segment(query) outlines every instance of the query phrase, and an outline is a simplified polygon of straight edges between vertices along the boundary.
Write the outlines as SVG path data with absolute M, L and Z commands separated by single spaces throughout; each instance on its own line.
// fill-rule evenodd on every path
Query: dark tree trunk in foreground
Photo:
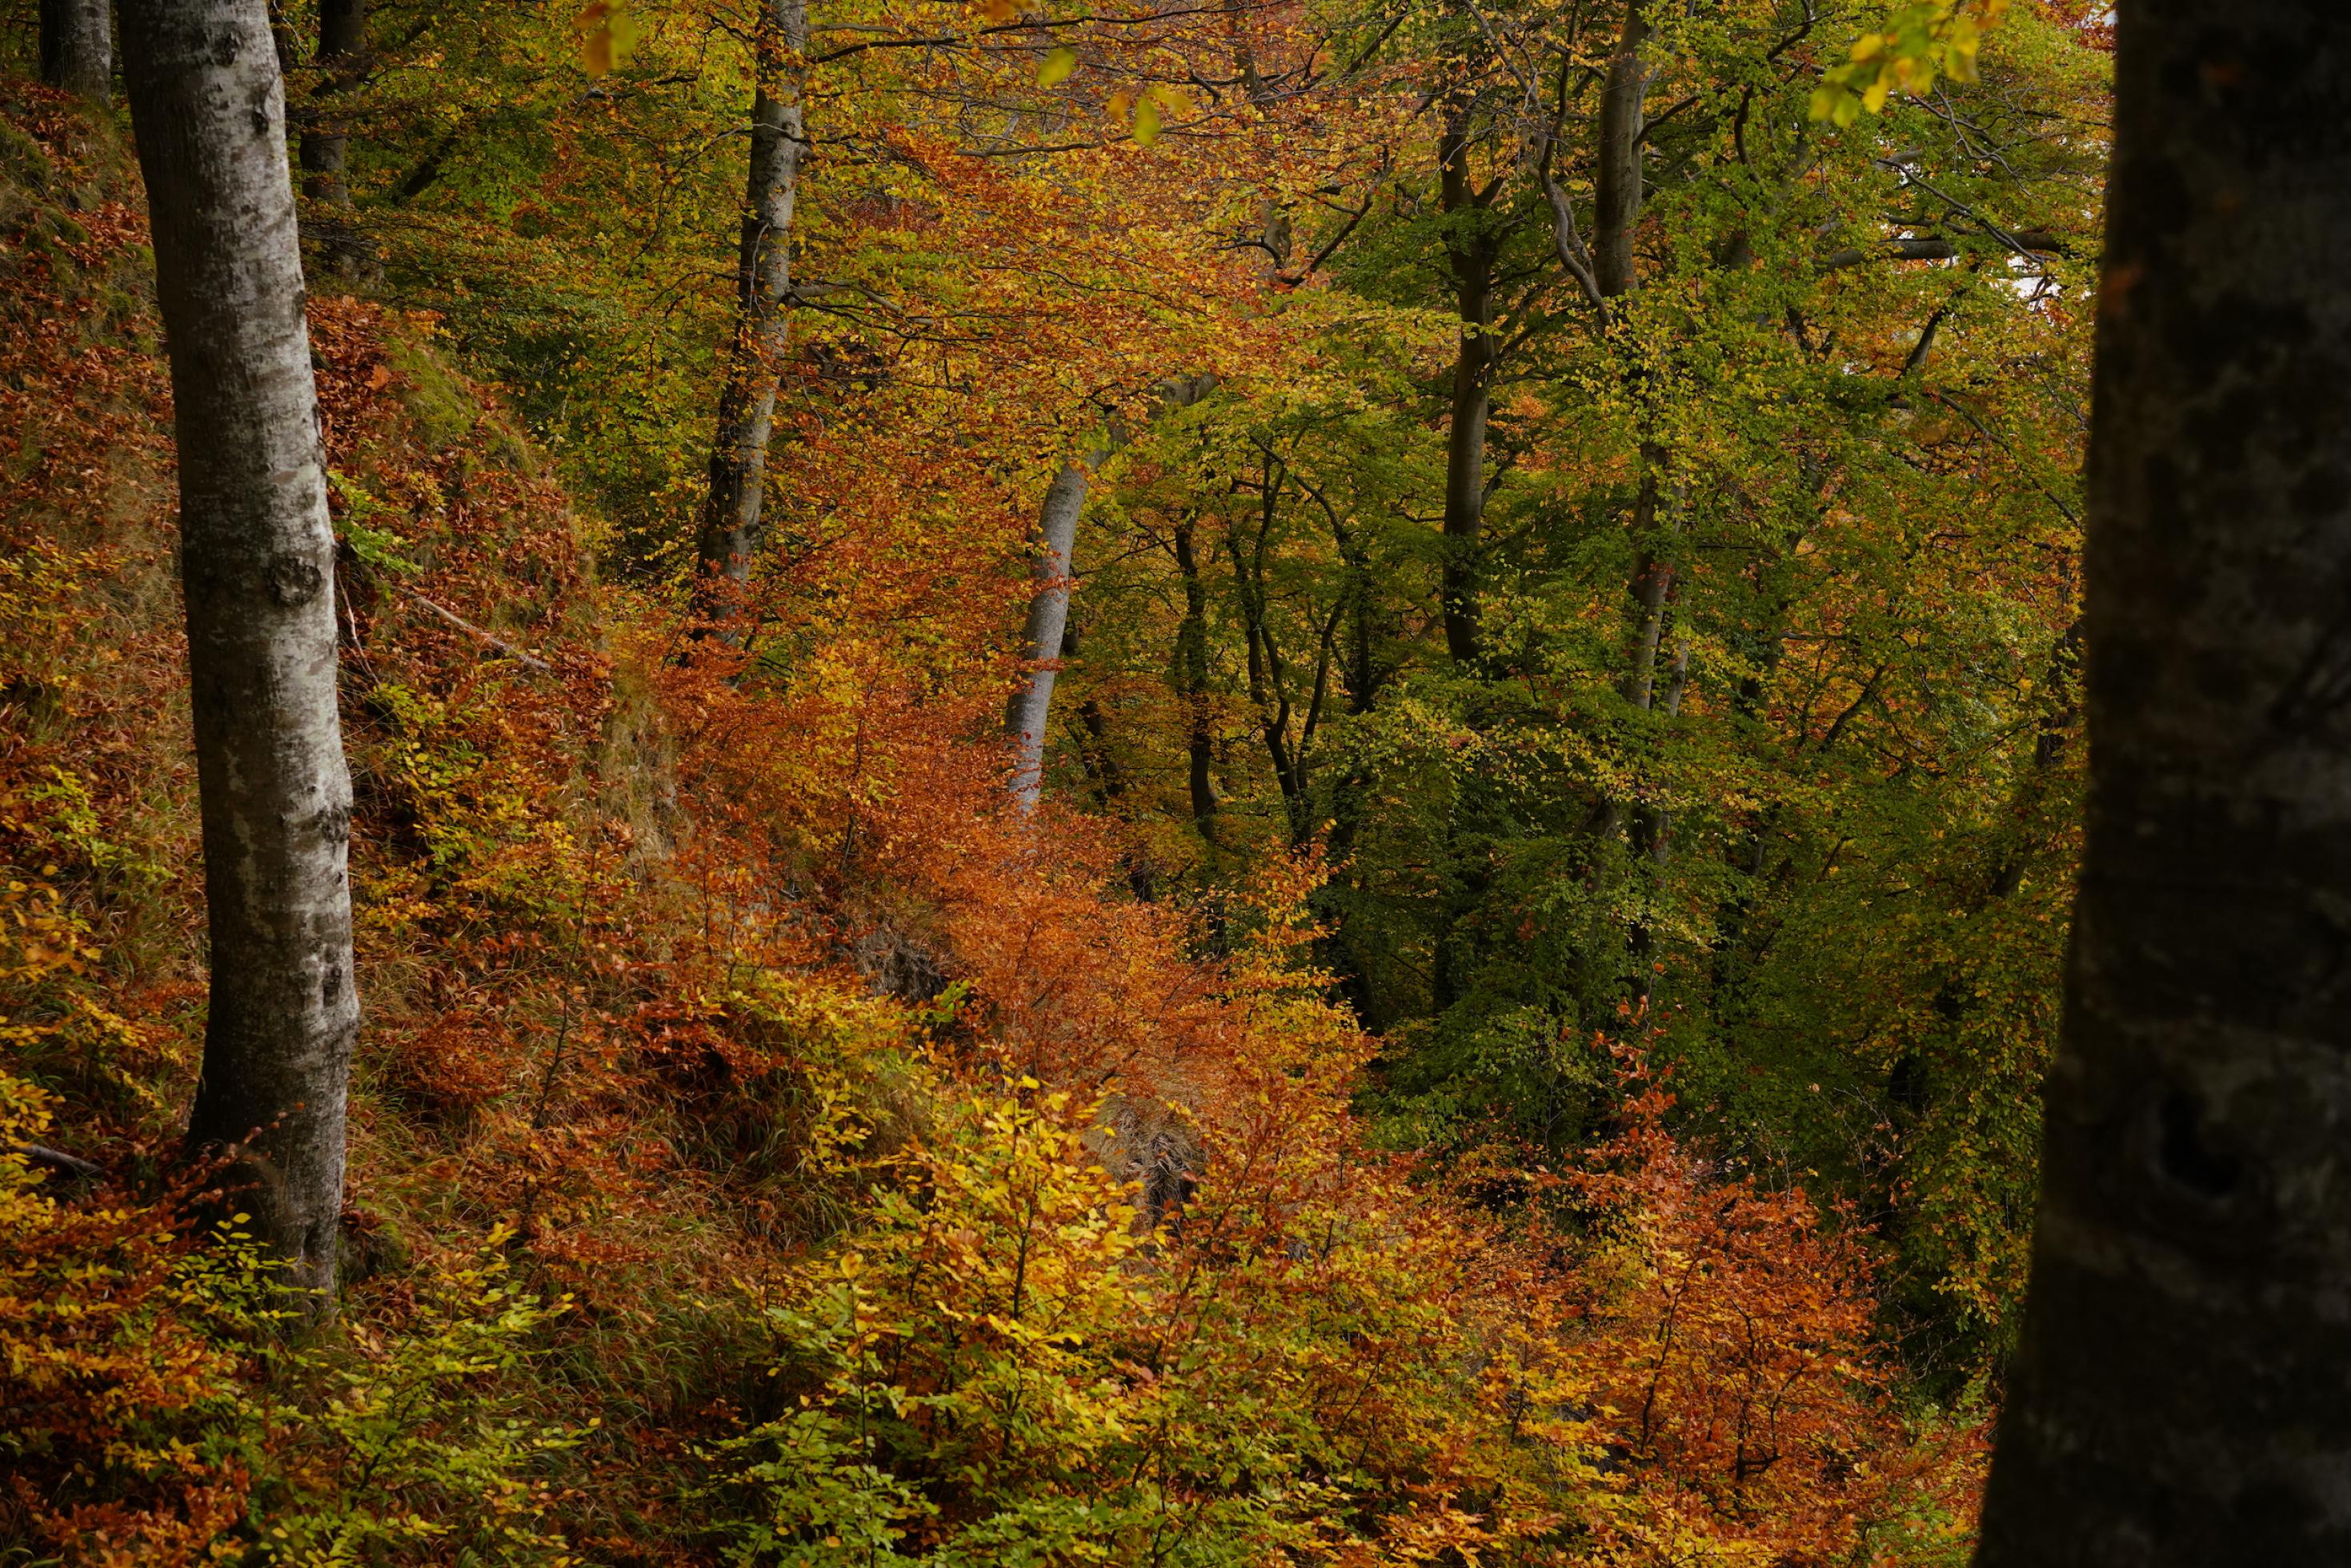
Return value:
M 252 1189 L 238 1198 L 317 1312 L 331 1309 L 343 1177 L 346 1075 L 357 1023 L 346 859 L 351 802 L 337 711 L 333 563 L 277 60 L 263 0 L 123 0 L 121 17 L 128 91 L 150 205 L 160 300 L 172 372 L 182 520 L 183 566 L 209 922 L 211 992 L 203 1069 L 188 1132 L 192 1147 L 228 1150 Z
M 1991 1482 L 1979 1564 L 2292 1565 L 2351 1563 L 2351 13 L 2326 0 L 2129 0 L 2120 13 L 2118 105 L 2093 415 L 2086 619 L 2091 796 L 2061 1052 L 2047 1089 L 2046 1166 L 2023 1338 Z
M 805 146 L 800 78 L 807 39 L 805 0 L 769 0 L 762 13 L 746 198 L 738 241 L 737 321 L 721 398 L 710 469 L 710 484 L 697 539 L 698 597 L 705 610 L 724 615 L 739 596 L 761 534 L 767 462 L 789 327 L 789 246 L 799 171 Z
M 1006 725 L 1015 753 L 1011 790 L 1022 809 L 1033 808 L 1040 797 L 1047 723 L 1067 625 L 1072 556 L 1077 528 L 1088 492 L 1091 470 L 1110 454 L 1099 452 L 1063 466 L 1050 485 L 1040 511 L 1038 538 L 1039 553 L 1033 569 L 1034 588 L 1024 629 L 1022 653 L 1029 669 L 1007 706 Z
M 39 64 L 43 81 L 101 103 L 110 99 L 112 65 L 108 0 L 39 0 Z

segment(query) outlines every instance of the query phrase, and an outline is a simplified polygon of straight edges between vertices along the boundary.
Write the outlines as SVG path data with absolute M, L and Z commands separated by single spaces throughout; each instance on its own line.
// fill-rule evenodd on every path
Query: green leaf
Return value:
M 1151 99 L 1145 98 L 1135 108 L 1133 125 L 1134 139 L 1138 144 L 1147 147 L 1156 142 L 1162 132 L 1162 116 L 1158 105 Z
M 1039 85 L 1046 87 L 1057 86 L 1071 76 L 1079 63 L 1079 57 L 1074 49 L 1065 46 L 1051 50 L 1040 64 L 1037 75 Z

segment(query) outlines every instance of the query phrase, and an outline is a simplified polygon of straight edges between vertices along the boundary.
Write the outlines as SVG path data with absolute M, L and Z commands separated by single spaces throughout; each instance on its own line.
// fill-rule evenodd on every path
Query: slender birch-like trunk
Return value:
M 38 53 L 43 81 L 102 104 L 110 99 L 112 62 L 108 0 L 40 0 Z
M 329 522 L 278 64 L 264 0 L 122 0 L 124 61 L 137 145 L 149 198 L 161 307 L 172 369 L 181 508 L 182 560 L 207 898 L 212 984 L 203 1066 L 187 1135 L 192 1149 L 225 1152 L 245 1183 L 255 1230 L 319 1314 L 331 1311 L 343 1184 L 345 1085 L 358 1021 L 346 865 L 351 798 L 338 718 L 332 530 Z
M 1038 534 L 1039 553 L 1033 569 L 1034 587 L 1023 635 L 1023 659 L 1028 670 L 1007 706 L 1006 727 L 1015 750 L 1011 792 L 1022 810 L 1033 808 L 1040 797 L 1047 723 L 1067 626 L 1072 552 L 1092 470 L 1109 456 L 1108 451 L 1098 451 L 1063 466 L 1049 486 L 1040 512 Z
M 1093 474 L 1124 439 L 1114 423 L 1106 444 L 1063 466 L 1048 487 L 1041 507 L 1035 538 L 1040 549 L 1031 571 L 1034 587 L 1022 639 L 1023 674 L 1006 707 L 1006 729 L 1015 754 L 1010 790 L 1021 810 L 1032 809 L 1040 797 L 1044 748 L 1059 662 L 1064 651 L 1076 534 Z M 1215 373 L 1162 383 L 1153 418 L 1197 403 L 1219 384 Z
M 697 602 L 710 614 L 724 616 L 735 609 L 762 533 L 768 455 L 789 328 L 788 302 L 791 286 L 789 244 L 799 169 L 806 148 L 801 92 L 808 27 L 804 0 L 768 0 L 762 12 L 747 186 L 738 239 L 736 323 L 718 411 L 706 498 L 697 540 Z
M 2109 1563 L 2157 1568 L 2351 1563 L 2351 296 L 2343 265 L 2351 240 L 2351 10 L 2307 0 L 2136 0 L 2118 7 L 2117 104 L 2093 398 L 2085 615 L 2089 802 L 2059 1054 L 2047 1084 L 2043 1180 L 2024 1324 L 1990 1481 L 1979 1568 Z

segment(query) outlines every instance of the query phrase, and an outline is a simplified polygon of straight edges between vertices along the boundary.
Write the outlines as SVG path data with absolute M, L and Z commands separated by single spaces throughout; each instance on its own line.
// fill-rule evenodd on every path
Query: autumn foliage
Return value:
M 199 1057 L 204 980 L 192 767 L 172 585 L 168 383 L 156 341 L 135 178 L 117 129 L 12 76 L 0 82 L 0 1547 L 38 1563 L 1942 1563 L 1963 1561 L 1975 1507 L 1983 1410 L 1920 1396 L 1885 1334 L 1885 1239 L 1795 1169 L 1696 1132 L 1677 1094 L 1671 999 L 1625 1003 L 1600 1027 L 1528 1023 L 1547 1060 L 1573 1062 L 1588 1137 L 1573 1147 L 1483 1124 L 1397 1136 L 1424 1110 L 1398 1042 L 1444 1044 L 1426 1020 L 1376 1039 L 1335 971 L 1332 888 L 1368 903 L 1422 873 L 1408 816 L 1356 836 L 1266 786 L 1249 827 L 1178 831 L 1164 776 L 1116 751 L 1062 744 L 1058 787 L 1034 815 L 1010 807 L 998 734 L 1040 480 L 1105 437 L 1134 442 L 1109 506 L 1149 534 L 1179 515 L 1227 529 L 1246 609 L 1245 473 L 1367 452 L 1353 506 L 1367 518 L 1384 453 L 1375 381 L 1450 339 L 1425 310 L 1317 291 L 1312 256 L 1203 244 L 1371 181 L 1411 72 L 1291 113 L 1270 96 L 1194 101 L 1203 78 L 1333 44 L 1290 11 L 1085 38 L 1067 100 L 1040 100 L 1044 46 L 983 8 L 972 48 L 848 47 L 810 100 L 841 171 L 801 240 L 809 320 L 786 379 L 773 561 L 730 606 L 727 637 L 690 607 L 675 521 L 692 505 L 711 345 L 725 340 L 697 234 L 681 213 L 724 183 L 679 151 L 739 110 L 740 69 L 721 60 L 658 120 L 650 89 L 622 88 L 614 36 L 460 7 L 478 49 L 435 97 L 388 66 L 368 109 L 385 141 L 441 156 L 504 115 L 548 130 L 528 181 L 497 165 L 381 170 L 382 275 L 313 286 L 309 318 L 340 541 L 343 711 L 357 797 L 352 888 L 366 1022 L 354 1080 L 345 1293 L 332 1332 L 289 1344 L 232 1200 L 175 1157 Z M 2013 1230 L 1946 1121 L 1869 1168 L 1949 1240 L 1934 1285 L 1997 1319 Z M 1416 779 L 1515 779 L 1509 726 L 1414 686 L 1405 719 L 1359 714 L 1351 763 L 1367 795 L 1413 798 Z M 1844 587 L 1801 634 L 1821 652 L 1805 738 L 1867 705 L 1838 648 L 1892 611 Z M 1811 972 L 1984 974 L 1980 995 L 2014 986 L 1946 926 L 1865 951 L 1820 944 Z M 1081 696 L 1180 746 L 1189 713 L 1142 657 L 1071 678 Z M 1154 388 L 1212 371 L 1249 402 L 1224 432 L 1155 423 Z M 641 72 L 680 60 L 742 19 L 711 6 L 647 14 Z M 1165 636 L 1179 600 L 1140 568 L 1104 567 L 1107 602 L 1148 605 L 1099 640 Z M 1357 535 L 1325 551 L 1256 535 L 1259 568 L 1366 573 Z M 1543 902 L 1478 908 L 1462 941 L 1531 941 Z M 582 47 L 602 66 L 555 109 L 531 60 Z M 1776 774 L 1740 820 L 1765 822 L 1844 786 Z M 1967 602 L 2003 564 L 1954 545 L 1931 590 Z M 1889 547 L 1839 498 L 1820 547 Z M 2014 1078 L 2035 1071 L 2032 1028 L 1984 1023 Z M 1537 452 L 1528 470 L 1607 477 L 1588 453 Z M 1872 1016 L 1866 1051 L 1914 1054 L 1916 1033 Z M 1040 168 L 994 153 L 1006 141 L 1078 144 Z M 1225 729 L 1250 733 L 1255 698 L 1218 697 Z M 616 261 L 611 212 L 653 213 Z M 885 5 L 859 24 L 872 40 L 913 36 Z M 1698 769 L 1658 784 L 1657 802 L 1706 794 Z M 1381 985 L 1435 949 L 1399 937 Z M 1727 885 L 1690 883 L 1676 909 L 1729 903 Z M 1614 780 L 1633 764 L 1543 742 Z M 1429 559 L 1379 558 L 1402 581 L 1431 576 Z M 1343 438 L 1322 417 L 1345 405 L 1365 424 Z

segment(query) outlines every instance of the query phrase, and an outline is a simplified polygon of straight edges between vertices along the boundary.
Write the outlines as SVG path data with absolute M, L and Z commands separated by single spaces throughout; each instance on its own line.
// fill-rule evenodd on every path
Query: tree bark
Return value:
M 1636 566 L 1627 588 L 1637 608 L 1631 656 L 1619 684 L 1620 694 L 1632 705 L 1646 712 L 1654 706 L 1656 666 L 1674 579 L 1674 565 L 1658 551 L 1656 534 L 1662 488 L 1659 476 L 1666 454 L 1653 444 L 1645 442 L 1641 451 L 1642 477 L 1635 504 L 1631 527 L 1637 551 Z
M 1044 748 L 1052 696 L 1066 630 L 1075 535 L 1088 492 L 1091 471 L 1109 456 L 1108 451 L 1097 451 L 1062 467 L 1050 485 L 1040 510 L 1038 535 L 1040 549 L 1033 568 L 1034 587 L 1023 635 L 1023 660 L 1028 670 L 1007 706 L 1006 727 L 1015 753 L 1011 791 L 1021 810 L 1033 809 L 1040 797 Z
M 1641 154 L 1647 70 L 1640 51 L 1648 35 L 1641 0 L 1628 0 L 1616 53 L 1611 58 L 1604 91 L 1596 152 L 1595 234 L 1593 248 L 1593 268 L 1603 304 L 1636 291 L 1639 280 L 1633 240 L 1643 201 Z M 1640 451 L 1640 478 L 1632 524 L 1639 556 L 1628 589 L 1638 608 L 1632 657 L 1619 689 L 1627 701 L 1646 711 L 1652 707 L 1656 661 L 1674 574 L 1672 564 L 1658 552 L 1656 535 L 1664 450 L 1645 437 Z
M 1176 643 L 1174 675 L 1186 711 L 1189 800 L 1195 823 L 1204 838 L 1214 844 L 1214 818 L 1217 804 L 1212 783 L 1213 741 L 1208 689 L 1205 587 L 1201 578 L 1196 547 L 1196 524 L 1187 520 L 1176 524 L 1174 544 L 1186 607 Z
M 1023 636 L 1023 660 L 1028 669 L 1007 705 L 1006 728 L 1015 753 L 1010 789 L 1022 811 L 1032 809 L 1040 797 L 1043 753 L 1059 661 L 1063 655 L 1075 537 L 1092 474 L 1123 441 L 1114 421 L 1106 444 L 1062 468 L 1048 488 L 1040 511 L 1036 539 L 1044 547 L 1032 570 L 1035 584 Z M 1220 383 L 1213 372 L 1161 383 L 1153 418 L 1197 403 Z
M 802 74 L 807 36 L 805 0 L 768 0 L 762 12 L 746 198 L 738 238 L 737 319 L 721 399 L 709 471 L 710 483 L 697 540 L 697 601 L 705 613 L 723 618 L 736 610 L 761 534 L 768 454 L 789 327 L 789 245 L 799 166 L 806 148 L 802 108 Z
M 319 42 L 311 62 L 319 78 L 313 89 L 314 100 L 348 89 L 365 48 L 365 0 L 321 0 L 319 19 Z M 304 127 L 298 147 L 305 195 L 320 203 L 345 209 L 351 205 L 346 173 L 349 135 L 343 127 L 318 120 Z
M 1642 153 L 1647 69 L 1640 49 L 1649 35 L 1642 0 L 1629 0 L 1616 51 L 1611 57 L 1603 93 L 1598 140 L 1592 268 L 1601 296 L 1610 299 L 1633 291 L 1637 285 L 1634 243 L 1643 199 Z
M 1493 275 L 1499 246 L 1483 225 L 1485 211 L 1473 190 L 1468 165 L 1468 119 L 1464 110 L 1449 119 L 1442 152 L 1440 199 L 1444 213 L 1476 228 L 1452 231 L 1448 242 L 1460 329 L 1452 383 L 1443 525 L 1445 549 L 1441 579 L 1442 611 L 1448 654 L 1458 664 L 1472 661 L 1478 654 L 1482 511 L 1485 493 L 1484 462 L 1497 355 L 1493 335 Z
M 43 81 L 101 104 L 110 101 L 112 64 L 108 0 L 40 0 L 38 54 Z
M 2351 1562 L 2351 299 L 2340 265 L 2351 230 L 2351 12 L 2309 0 L 2136 0 L 2118 8 L 2118 98 L 2093 407 L 2085 606 L 2090 800 L 2059 1056 L 2047 1085 L 2044 1177 L 2023 1334 L 1990 1485 L 1979 1566 L 2309 1564 Z
M 333 562 L 278 64 L 263 0 L 123 0 L 125 75 L 151 214 L 161 307 L 172 367 L 181 506 L 182 559 L 207 900 L 211 982 L 204 1064 L 187 1134 L 192 1148 L 225 1151 L 249 1183 L 255 1230 L 317 1313 L 331 1311 L 343 1179 L 345 1086 L 357 1019 L 346 865 L 351 798 L 337 711 Z
M 334 270 L 350 275 L 367 269 L 367 254 L 351 217 L 352 202 L 347 174 L 350 137 L 347 128 L 334 116 L 333 100 L 355 86 L 364 67 L 366 0 L 320 0 L 319 42 L 312 59 L 315 75 L 298 149 L 304 196 L 330 214 L 318 219 L 327 230 L 319 253 Z

